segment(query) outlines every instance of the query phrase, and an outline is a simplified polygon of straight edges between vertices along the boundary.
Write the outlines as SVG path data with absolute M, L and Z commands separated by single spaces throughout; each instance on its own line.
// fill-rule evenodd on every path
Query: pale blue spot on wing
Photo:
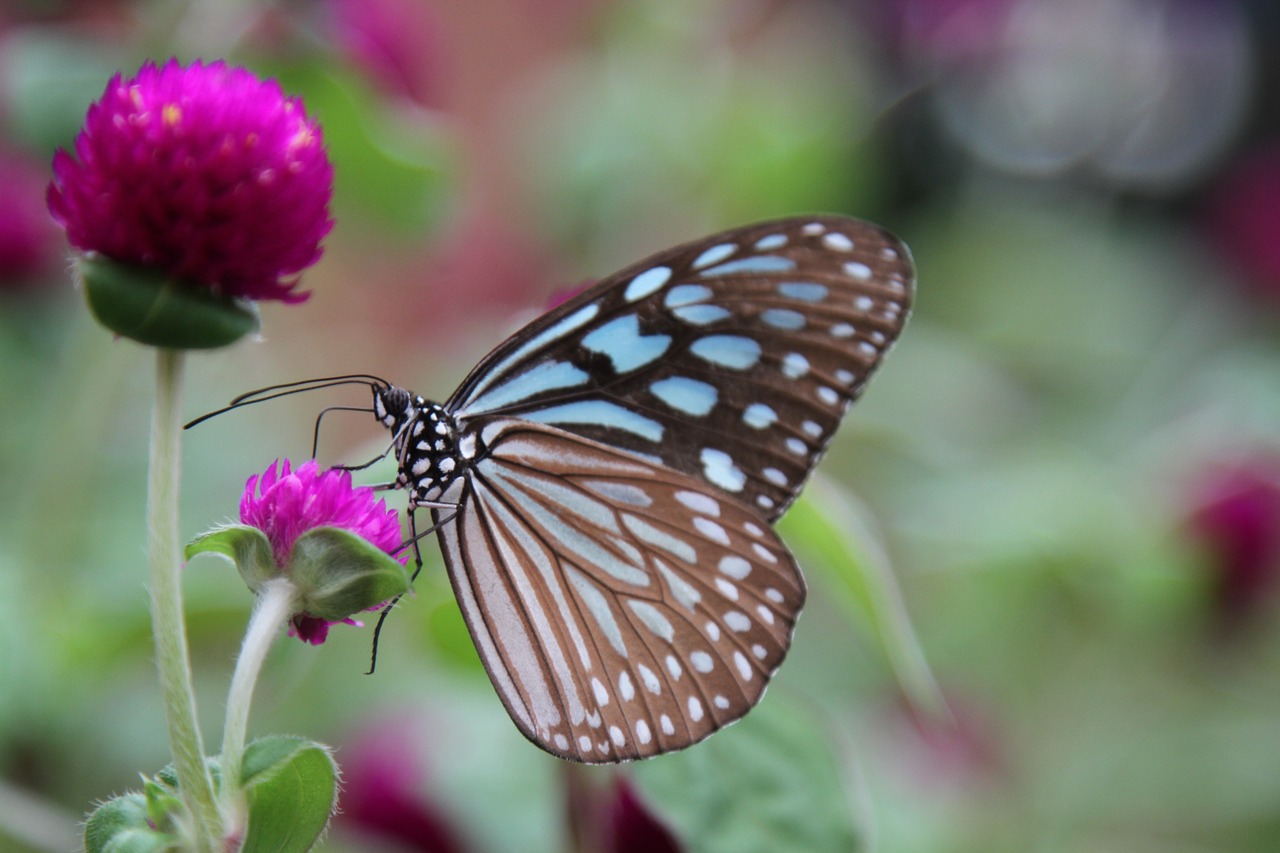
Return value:
M 595 425 L 623 430 L 655 443 L 661 441 L 664 429 L 660 423 L 615 403 L 603 400 L 581 400 L 522 413 L 524 419 L 541 423 Z
M 761 354 L 761 347 L 756 341 L 745 337 L 733 335 L 710 335 L 697 339 L 690 347 L 690 352 L 708 362 L 732 369 L 743 370 L 750 368 L 758 362 Z
M 653 504 L 653 498 L 640 487 L 632 484 L 611 480 L 585 480 L 580 484 L 614 503 L 620 503 L 640 507 L 647 507 Z
M 787 235 L 780 233 L 775 233 L 763 237 L 756 241 L 754 246 L 757 250 L 768 251 L 780 248 L 786 245 L 788 241 Z
M 704 448 L 699 456 L 703 466 L 703 473 L 709 482 L 726 490 L 735 492 L 741 491 L 745 484 L 746 477 L 743 471 L 737 468 L 731 456 L 723 451 L 711 448 Z
M 714 385 L 685 377 L 674 376 L 653 382 L 650 386 L 650 391 L 670 407 L 690 415 L 703 416 L 710 412 L 718 400 L 718 391 Z
M 674 638 L 674 629 L 672 625 L 660 611 L 649 603 L 636 599 L 628 599 L 628 605 L 633 612 L 652 633 L 670 643 Z M 660 688 L 658 681 L 646 667 L 643 672 L 649 672 L 649 677 L 645 677 L 646 685 L 651 693 L 657 693 Z
M 641 273 L 632 280 L 624 292 L 624 297 L 627 302 L 633 302 L 646 297 L 660 289 L 669 279 L 671 275 L 671 268 L 664 266 L 658 266 Z
M 613 648 L 624 658 L 629 656 L 623 640 L 620 627 L 611 609 L 607 598 L 589 579 L 571 566 L 565 566 L 566 576 L 598 626 Z
M 701 275 L 705 277 L 744 273 L 785 272 L 794 270 L 797 264 L 791 259 L 779 256 L 764 255 L 744 258 L 718 265 L 702 271 Z
M 581 386 L 590 379 L 586 372 L 567 362 L 544 362 L 477 397 L 473 397 L 467 408 L 470 413 L 493 411 L 529 398 L 546 391 Z
M 702 304 L 682 307 L 674 309 L 671 313 L 677 318 L 688 324 L 699 326 L 705 325 L 725 319 L 731 316 L 730 312 L 724 308 L 716 305 Z
M 685 563 L 692 565 L 697 564 L 697 552 L 689 542 L 673 535 L 651 524 L 638 516 L 628 514 L 623 516 L 623 521 L 628 530 L 645 543 L 663 550 Z
M 677 307 L 706 301 L 712 296 L 713 292 L 710 287 L 703 285 L 683 284 L 672 288 L 664 298 L 664 305 L 669 308 Z
M 700 269 L 723 260 L 733 254 L 738 248 L 736 244 L 732 243 L 723 243 L 711 247 L 702 252 L 692 263 L 692 269 Z
M 625 373 L 652 363 L 661 357 L 670 346 L 671 338 L 665 335 L 640 335 L 638 316 L 631 314 L 616 318 L 594 329 L 582 338 L 581 344 L 586 348 L 609 357 L 617 373 Z
M 785 282 L 777 285 L 777 289 L 782 296 L 806 302 L 819 302 L 827 297 L 829 290 L 825 285 L 809 282 Z
M 574 518 L 590 521 L 597 509 L 590 504 L 596 504 L 607 511 L 607 507 L 579 492 L 566 505 L 545 493 L 546 481 L 537 481 L 529 492 L 505 467 L 487 466 L 483 470 L 506 495 L 519 497 L 520 511 L 537 525 L 538 529 L 555 542 L 547 542 L 562 554 L 575 556 L 581 565 L 594 567 L 625 583 L 640 587 L 649 586 L 649 575 L 642 567 L 624 561 L 603 545 L 600 537 L 593 534 L 590 525 Z M 551 510 L 538 499 L 553 501 L 555 508 Z
M 799 353 L 792 352 L 784 356 L 782 360 L 782 371 L 785 376 L 792 379 L 797 379 L 807 374 L 810 368 L 810 364 L 806 357 Z
M 744 409 L 742 419 L 745 424 L 756 429 L 765 429 L 777 421 L 777 413 L 768 405 L 761 403 L 752 403 Z
M 497 364 L 493 366 L 471 391 L 467 399 L 458 409 L 458 414 L 466 414 L 472 411 L 471 406 L 477 398 L 483 394 L 488 387 L 511 367 L 538 350 L 554 342 L 591 321 L 598 313 L 600 306 L 596 303 L 591 303 L 579 309 L 541 332 L 519 347 Z
M 762 311 L 760 318 L 766 324 L 782 330 L 798 330 L 804 328 L 806 320 L 803 314 L 794 310 L 773 308 Z

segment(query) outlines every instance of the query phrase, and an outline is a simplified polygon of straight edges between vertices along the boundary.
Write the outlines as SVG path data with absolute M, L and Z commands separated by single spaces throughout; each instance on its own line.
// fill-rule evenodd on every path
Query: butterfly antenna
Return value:
M 339 376 L 327 377 L 284 383 L 263 387 L 237 396 L 227 406 L 201 416 L 184 425 L 184 429 L 189 429 L 213 417 L 241 407 L 276 399 L 293 394 L 350 384 L 357 384 L 384 390 L 391 387 L 390 383 L 379 377 L 367 374 L 349 374 Z

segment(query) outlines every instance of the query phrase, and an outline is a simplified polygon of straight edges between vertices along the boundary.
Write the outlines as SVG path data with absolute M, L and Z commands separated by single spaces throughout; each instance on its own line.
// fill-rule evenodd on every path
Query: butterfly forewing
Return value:
M 774 221 L 725 232 L 663 252 L 606 279 L 542 317 L 486 357 L 445 406 L 464 424 L 471 418 L 501 414 L 543 423 L 629 451 L 697 478 L 751 506 L 772 522 L 790 505 L 845 413 L 902 329 L 913 297 L 914 272 L 906 246 L 876 225 L 841 217 L 809 217 Z
M 544 749 L 566 758 L 593 763 L 615 762 L 679 750 L 744 715 L 758 700 L 785 655 L 804 596 L 803 579 L 786 547 L 757 513 L 699 478 L 553 427 L 512 419 L 485 419 L 478 427 L 485 454 L 452 497 L 461 503 L 453 522 L 440 528 L 441 541 L 451 581 L 483 661 L 507 709 L 523 733 Z M 452 511 L 436 510 L 438 523 Z

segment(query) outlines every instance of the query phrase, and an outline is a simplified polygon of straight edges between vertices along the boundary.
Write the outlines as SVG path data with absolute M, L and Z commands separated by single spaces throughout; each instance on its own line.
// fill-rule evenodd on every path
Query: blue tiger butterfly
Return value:
M 376 419 L 390 431 L 399 471 L 393 486 L 408 491 L 410 509 L 430 510 L 457 601 L 495 690 L 521 733 L 545 751 L 583 763 L 608 763 L 648 757 L 688 747 L 743 716 L 757 703 L 786 655 L 807 589 L 795 560 L 771 526 L 795 499 L 852 401 L 856 399 L 905 324 L 914 294 L 914 270 L 907 246 L 877 225 L 836 215 L 779 219 L 733 229 L 660 252 L 603 280 L 535 320 L 486 355 L 445 403 L 435 403 L 375 377 L 355 376 L 276 386 L 239 397 L 231 406 L 261 401 L 280 389 L 309 390 L 351 380 L 371 386 Z

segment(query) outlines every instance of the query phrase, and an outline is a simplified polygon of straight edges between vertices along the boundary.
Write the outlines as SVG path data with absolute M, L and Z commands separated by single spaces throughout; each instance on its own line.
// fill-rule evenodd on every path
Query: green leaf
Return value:
M 252 303 L 223 295 L 216 295 L 204 287 L 176 279 L 157 269 L 122 263 L 96 254 L 81 258 L 78 268 L 91 312 L 100 323 L 114 333 L 148 345 L 178 349 L 204 349 L 226 346 L 259 328 L 258 312 Z
M 173 834 L 158 828 L 153 828 L 150 822 L 151 805 L 148 797 L 136 792 L 130 792 L 104 803 L 91 814 L 85 824 L 84 841 L 86 853 L 159 853 L 177 849 L 177 840 Z
M 250 743 L 245 752 L 242 781 L 249 803 L 248 826 L 241 853 L 290 853 L 310 850 L 325 829 L 337 803 L 338 768 L 326 746 L 302 738 L 286 736 L 271 736 Z
M 380 235 L 398 234 L 417 239 L 437 218 L 447 199 L 450 154 L 438 126 L 426 114 L 393 109 L 391 102 L 371 91 L 361 76 L 323 58 L 313 62 L 292 60 L 275 68 L 265 65 L 289 92 L 303 95 L 308 113 L 320 119 L 326 148 L 335 167 L 335 208 L 359 207 L 359 212 L 376 216 Z M 356 216 L 356 222 L 368 216 Z
M 264 582 L 282 574 L 276 565 L 270 541 L 262 531 L 255 527 L 244 525 L 227 525 L 213 530 L 199 536 L 186 546 L 184 556 L 189 560 L 200 553 L 212 553 L 224 556 L 233 562 L 248 586 L 257 593 Z
M 310 615 L 330 621 L 339 621 L 377 606 L 409 591 L 412 585 L 405 567 L 381 549 L 350 531 L 333 527 L 316 527 L 299 537 L 293 547 L 287 572 L 301 595 L 301 610 Z
M 859 834 L 851 817 L 850 797 L 828 741 L 803 713 L 772 697 L 740 721 L 692 749 L 640 763 L 634 767 L 634 778 L 648 800 L 673 827 L 690 850 L 774 853 L 783 850 L 802 850 L 814 853 L 851 853 L 861 848 Z
M 813 558 L 805 560 L 806 569 L 823 570 L 838 596 L 836 601 L 848 610 L 855 623 L 869 626 L 908 702 L 928 717 L 948 717 L 947 706 L 914 632 L 888 559 L 866 521 L 864 510 L 846 490 L 818 475 L 778 525 L 784 539 Z

